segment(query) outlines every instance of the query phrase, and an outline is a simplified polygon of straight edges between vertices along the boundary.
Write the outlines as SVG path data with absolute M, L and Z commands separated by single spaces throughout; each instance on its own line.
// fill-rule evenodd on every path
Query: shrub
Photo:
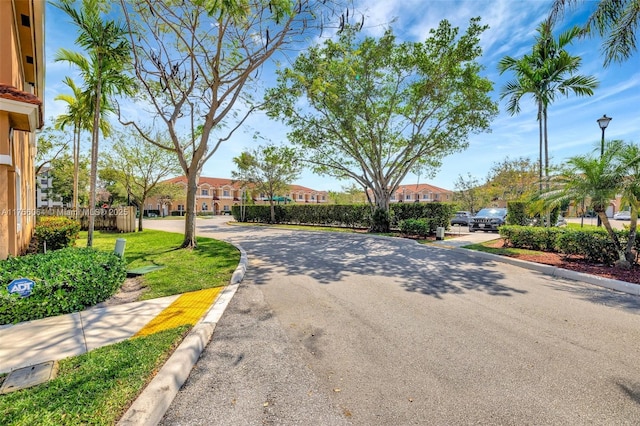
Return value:
M 399 222 L 399 226 L 400 232 L 406 235 L 416 235 L 422 237 L 424 237 L 430 234 L 430 225 L 431 219 L 427 218 L 420 219 L 409 219 L 403 220 Z
M 500 236 L 505 239 L 505 246 L 542 251 L 557 251 L 557 239 L 559 234 L 565 232 L 565 228 L 550 228 L 510 225 L 499 227 Z
M 613 244 L 605 229 L 587 230 L 576 230 L 568 229 L 558 237 L 557 243 L 559 252 L 567 255 L 576 255 L 584 257 L 588 262 L 612 265 L 618 258 Z
M 97 251 L 91 248 L 66 248 L 57 251 L 10 258 L 0 262 L 0 324 L 5 324 L 37 319 L 79 311 L 103 301 L 114 294 L 126 277 L 126 269 L 124 260 L 112 252 Z M 14 278 L 30 278 L 36 283 L 30 297 L 21 298 L 18 294 L 8 294 L 7 286 Z
M 505 246 L 526 249 L 545 251 L 554 251 L 565 255 L 582 257 L 588 262 L 609 265 L 614 264 L 618 257 L 613 244 L 605 229 L 595 229 L 579 230 L 553 227 L 549 228 L 522 226 L 502 226 L 499 231 L 505 242 Z M 625 245 L 628 240 L 629 231 L 622 230 L 617 232 L 621 244 Z M 640 241 L 636 239 L 635 249 L 637 253 L 640 246 Z
M 73 246 L 81 228 L 80 223 L 67 217 L 61 216 L 41 216 L 35 227 L 35 237 L 38 252 L 45 252 L 45 245 L 47 250 L 56 250 Z
M 527 203 L 525 202 L 512 201 L 512 202 L 507 203 L 507 214 L 506 223 L 509 225 L 515 225 L 526 226 L 529 222 L 529 217 L 526 211 L 527 207 Z

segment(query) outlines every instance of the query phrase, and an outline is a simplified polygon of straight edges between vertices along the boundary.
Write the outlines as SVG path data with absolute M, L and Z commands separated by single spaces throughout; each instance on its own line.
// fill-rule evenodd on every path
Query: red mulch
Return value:
M 573 258 L 555 253 L 541 252 L 538 254 L 517 254 L 509 256 L 522 260 L 551 265 L 561 268 L 603 277 L 605 278 L 614 279 L 637 284 L 640 284 L 640 269 L 636 264 L 632 269 L 626 270 L 610 266 L 602 265 L 590 264 L 579 258 Z M 498 248 L 503 248 L 503 240 L 499 239 L 487 246 L 491 247 Z

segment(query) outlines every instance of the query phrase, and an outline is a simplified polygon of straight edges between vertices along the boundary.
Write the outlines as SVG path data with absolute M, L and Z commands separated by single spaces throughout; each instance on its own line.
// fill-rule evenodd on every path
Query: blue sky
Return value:
M 379 36 L 390 23 L 399 40 L 422 41 L 442 19 L 446 19 L 463 30 L 471 17 L 480 16 L 483 23 L 490 27 L 482 36 L 484 75 L 494 82 L 493 99 L 498 100 L 499 92 L 510 76 L 500 76 L 497 70 L 497 62 L 506 55 L 520 57 L 531 49 L 538 24 L 547 16 L 551 2 L 528 0 L 480 0 L 464 1 L 442 0 L 401 0 L 369 1 L 356 1 L 356 9 L 365 15 L 365 35 Z M 637 52 L 629 61 L 604 68 L 599 38 L 575 41 L 568 51 L 583 58 L 581 74 L 596 76 L 601 83 L 593 96 L 560 98 L 550 106 L 548 123 L 550 156 L 554 164 L 562 163 L 568 157 L 588 153 L 599 146 L 601 133 L 596 120 L 604 114 L 613 118 L 606 131 L 606 139 L 619 139 L 640 144 L 640 56 Z M 444 159 L 442 169 L 432 178 L 410 176 L 402 183 L 428 183 L 452 190 L 459 175 L 471 175 L 483 182 L 493 164 L 507 158 L 527 157 L 538 160 L 538 131 L 535 106 L 531 98 L 522 98 L 520 115 L 512 116 L 506 112 L 506 100 L 500 103 L 500 112 L 491 126 L 493 132 L 470 136 L 468 149 Z M 75 30 L 54 6 L 46 5 L 46 62 L 45 109 L 48 118 L 65 112 L 65 103 L 52 100 L 60 93 L 69 93 L 62 82 L 64 76 L 74 74 L 67 64 L 53 62 L 54 53 L 61 47 L 77 50 L 73 44 Z M 276 143 L 286 140 L 287 128 L 259 113 L 248 120 L 246 128 L 224 144 L 204 167 L 202 176 L 231 177 L 232 159 L 245 149 L 256 146 L 251 134 L 256 130 Z M 296 184 L 320 190 L 338 190 L 351 182 L 318 176 L 305 171 Z M 564 29 L 572 23 L 582 23 L 596 2 L 588 1 L 577 9 L 568 11 L 558 30 Z

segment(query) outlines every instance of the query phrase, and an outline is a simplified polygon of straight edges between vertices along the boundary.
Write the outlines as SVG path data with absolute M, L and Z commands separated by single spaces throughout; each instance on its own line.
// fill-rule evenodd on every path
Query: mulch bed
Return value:
M 640 268 L 636 265 L 632 268 L 628 270 L 605 265 L 590 264 L 580 258 L 569 257 L 555 253 L 541 252 L 538 254 L 518 254 L 510 255 L 510 257 L 532 262 L 551 265 L 561 268 L 603 277 L 605 278 L 614 279 L 636 284 L 640 284 Z M 488 245 L 490 247 L 499 248 L 503 248 L 503 240 L 499 239 Z

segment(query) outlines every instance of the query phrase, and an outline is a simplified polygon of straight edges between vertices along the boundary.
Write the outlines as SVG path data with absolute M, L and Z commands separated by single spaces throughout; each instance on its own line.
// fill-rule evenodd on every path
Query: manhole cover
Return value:
M 50 361 L 38 364 L 31 366 L 18 369 L 11 372 L 5 379 L 0 388 L 0 394 L 4 394 L 34 386 L 50 380 L 57 376 L 58 365 L 56 361 Z

